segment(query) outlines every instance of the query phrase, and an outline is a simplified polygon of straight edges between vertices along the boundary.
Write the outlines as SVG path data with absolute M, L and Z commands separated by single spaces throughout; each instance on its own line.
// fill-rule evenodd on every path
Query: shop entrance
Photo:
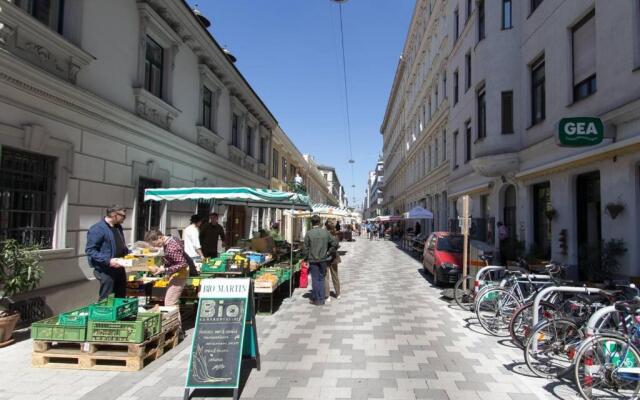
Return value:
M 239 239 L 247 237 L 245 230 L 245 226 L 246 208 L 243 206 L 228 206 L 226 226 L 228 245 L 231 247 L 236 245 Z
M 516 239 L 516 191 L 514 185 L 509 185 L 504 191 L 503 214 L 503 222 L 508 230 L 508 234 L 510 239 Z
M 577 239 L 580 279 L 584 280 L 592 278 L 592 273 L 594 269 L 599 267 L 601 246 L 601 211 L 600 188 L 600 173 L 597 171 L 577 176 L 576 195 L 577 221 Z
M 162 181 L 141 177 L 140 176 L 138 184 L 137 210 L 136 217 L 136 232 L 135 237 L 137 241 L 143 240 L 146 232 L 153 228 L 159 228 L 160 222 L 160 213 L 161 203 L 157 201 L 144 201 L 144 193 L 145 189 L 160 188 L 162 185 Z

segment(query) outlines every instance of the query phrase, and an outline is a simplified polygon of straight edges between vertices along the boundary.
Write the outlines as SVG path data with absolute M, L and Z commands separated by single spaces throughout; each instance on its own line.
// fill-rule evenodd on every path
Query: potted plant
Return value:
M 607 213 L 612 219 L 616 219 L 619 214 L 625 209 L 625 205 L 624 204 L 620 202 L 615 202 L 617 203 L 607 203 L 605 207 Z
M 11 337 L 16 324 L 20 317 L 19 313 L 10 311 L 10 306 L 13 302 L 13 296 L 35 289 L 42 276 L 42 268 L 39 263 L 40 259 L 37 246 L 28 246 L 22 245 L 14 239 L 8 239 L 0 243 L 0 347 L 10 344 L 12 341 Z

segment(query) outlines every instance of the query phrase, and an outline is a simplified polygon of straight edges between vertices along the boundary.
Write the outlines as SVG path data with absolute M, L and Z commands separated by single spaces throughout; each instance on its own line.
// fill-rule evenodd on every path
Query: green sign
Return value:
M 557 141 L 560 146 L 576 147 L 597 145 L 602 142 L 604 135 L 604 126 L 600 118 L 592 117 L 574 117 L 561 119 L 559 123 Z

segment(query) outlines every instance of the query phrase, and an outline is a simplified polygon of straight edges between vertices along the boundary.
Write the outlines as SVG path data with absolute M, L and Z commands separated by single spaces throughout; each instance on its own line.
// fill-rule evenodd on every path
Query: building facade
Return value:
M 282 136 L 276 120 L 186 2 L 179 0 L 148 0 L 109 2 L 94 0 L 40 2 L 38 7 L 26 0 L 0 0 L 0 177 L 3 199 L 0 205 L 0 239 L 14 238 L 24 243 L 40 244 L 45 273 L 36 295 L 42 295 L 53 312 L 93 300 L 98 290 L 85 256 L 86 230 L 103 216 L 105 207 L 115 203 L 129 208 L 125 228 L 126 242 L 141 240 L 146 230 L 153 226 L 175 235 L 188 224 L 190 214 L 209 211 L 210 203 L 182 202 L 159 203 L 143 201 L 144 188 L 162 187 L 221 186 L 270 188 L 273 131 Z M 231 240 L 248 236 L 258 225 L 258 217 L 243 207 L 218 207 Z
M 327 187 L 329 191 L 338 201 L 338 207 L 343 208 L 348 208 L 348 200 L 347 195 L 341 183 L 334 167 L 323 165 L 318 165 L 317 167 L 327 183 Z
M 447 176 L 445 188 L 451 227 L 455 225 L 455 201 L 462 195 L 471 195 L 474 235 L 498 247 L 496 224 L 501 221 L 507 226 L 509 238 L 520 252 L 565 263 L 574 267 L 575 275 L 585 279 L 594 278 L 600 259 L 615 239 L 622 239 L 627 250 L 616 257 L 621 265 L 614 273 L 639 277 L 638 216 L 640 169 L 637 143 L 640 138 L 640 4 L 636 1 L 612 4 L 598 0 L 557 1 L 535 0 L 520 2 L 509 0 L 491 1 L 417 1 L 416 10 L 425 5 L 435 13 L 443 9 L 446 37 L 442 49 L 447 80 L 445 115 Z M 572 117 L 594 117 L 603 121 L 605 138 L 600 144 L 582 147 L 562 147 L 557 144 L 560 119 Z M 404 104 L 399 93 L 393 91 L 388 104 Z M 396 133 L 385 116 L 383 135 Z M 398 136 L 408 143 L 412 131 L 399 129 Z M 400 183 L 387 175 L 387 185 L 394 187 Z M 409 65 L 397 69 L 404 78 Z M 431 188 L 427 183 L 419 191 L 424 194 Z M 405 45 L 404 61 L 411 54 Z M 411 170 L 410 158 L 406 158 L 406 169 Z M 397 162 L 391 156 L 384 164 Z
M 382 189 L 384 184 L 384 164 L 382 160 L 377 162 L 375 169 L 369 172 L 369 178 L 366 190 L 365 209 L 365 218 L 374 218 L 385 214 L 383 208 L 383 193 Z

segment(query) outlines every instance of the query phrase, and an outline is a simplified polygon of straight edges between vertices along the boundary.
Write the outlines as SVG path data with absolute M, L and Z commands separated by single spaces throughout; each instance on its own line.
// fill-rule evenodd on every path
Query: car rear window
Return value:
M 447 237 L 442 237 L 438 239 L 437 244 L 437 250 L 442 251 L 457 253 L 462 253 L 463 249 L 463 243 L 464 241 L 463 236 L 445 236 Z

